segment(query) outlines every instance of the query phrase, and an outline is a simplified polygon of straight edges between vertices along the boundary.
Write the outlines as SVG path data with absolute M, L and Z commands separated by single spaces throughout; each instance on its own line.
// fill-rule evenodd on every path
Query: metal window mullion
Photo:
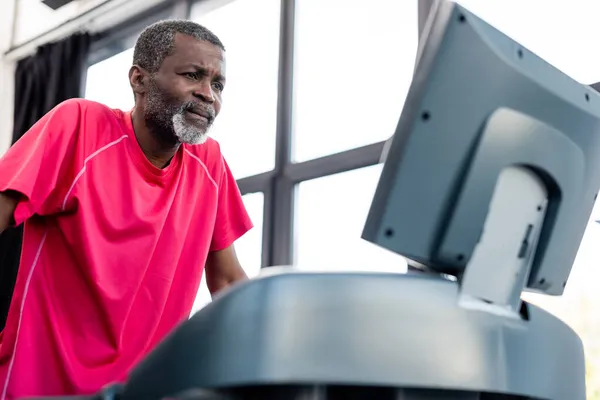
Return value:
M 285 175 L 286 166 L 291 162 L 291 147 L 293 123 L 292 119 L 293 109 L 293 86 L 295 15 L 295 0 L 281 0 L 280 25 L 279 60 L 276 141 L 276 147 L 274 176 L 268 189 L 265 193 L 265 214 L 263 238 L 263 250 L 267 252 L 263 259 L 263 267 L 278 265 L 288 265 L 292 263 L 293 234 L 294 186 L 290 179 Z
M 375 165 L 381 163 L 381 156 L 386 142 L 383 141 L 375 143 L 318 158 L 294 164 L 289 164 L 286 168 L 286 175 L 291 181 L 295 183 L 354 170 Z
M 293 244 L 294 218 L 295 184 L 288 178 L 284 176 L 275 179 L 270 189 L 270 195 L 269 213 L 271 230 L 269 233 L 271 236 L 268 262 L 265 266 L 278 266 L 291 265 L 293 262 Z
M 262 173 L 255 175 L 238 179 L 236 182 L 240 191 L 242 196 L 248 194 L 262 192 L 266 192 L 269 188 L 273 175 L 273 171 L 267 171 L 269 172 Z

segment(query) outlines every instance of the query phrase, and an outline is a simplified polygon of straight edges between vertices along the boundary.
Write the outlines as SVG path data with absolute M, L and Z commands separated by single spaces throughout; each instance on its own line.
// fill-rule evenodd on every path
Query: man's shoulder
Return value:
M 82 155 L 88 156 L 109 144 L 113 144 L 122 139 L 126 134 L 126 126 L 124 118 L 126 114 L 119 110 L 112 109 L 105 105 L 94 101 L 78 98 L 73 98 L 62 102 L 47 114 L 47 122 L 50 126 L 50 135 L 67 146 L 75 146 Z
M 102 119 L 118 119 L 123 112 L 119 110 L 113 109 L 101 103 L 83 98 L 71 98 L 60 103 L 50 112 L 56 115 L 69 119 L 93 118 Z
M 70 126 L 72 130 L 83 136 L 88 140 L 96 139 L 100 140 L 99 144 L 106 140 L 113 139 L 115 135 L 122 136 L 125 125 L 125 119 L 126 113 L 117 109 L 113 109 L 106 105 L 95 101 L 79 98 L 74 98 L 61 102 L 52 112 L 54 121 L 59 121 L 62 125 L 66 127 Z
M 207 171 L 215 181 L 218 181 L 218 177 L 220 177 L 223 171 L 224 165 L 223 167 L 224 160 L 219 143 L 215 140 L 209 137 L 204 143 L 196 145 L 184 145 L 184 151 L 190 156 L 187 161 L 199 166 Z
M 111 108 L 104 104 L 95 101 L 79 98 L 73 98 L 61 102 L 48 113 L 52 119 L 66 125 L 77 126 L 80 128 L 88 127 L 90 124 L 95 125 L 99 122 L 104 123 L 111 121 L 117 122 L 121 120 L 125 114 L 123 111 Z
M 220 146 L 216 140 L 212 138 L 208 138 L 204 143 L 195 145 L 183 144 L 185 151 L 196 157 L 199 157 L 203 162 L 212 159 L 220 159 L 222 156 Z

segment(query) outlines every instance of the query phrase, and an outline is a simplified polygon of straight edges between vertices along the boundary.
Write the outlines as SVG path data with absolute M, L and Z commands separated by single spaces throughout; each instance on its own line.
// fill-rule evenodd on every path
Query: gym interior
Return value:
M 361 239 L 361 234 L 381 171 L 383 147 L 394 132 L 412 79 L 419 40 L 434 0 L 62 0 L 3 0 L 4 10 L 0 15 L 0 155 L 21 136 L 28 123 L 20 110 L 33 104 L 45 112 L 63 85 L 79 96 L 122 109 L 131 109 L 134 100 L 127 77 L 137 36 L 150 23 L 169 18 L 187 18 L 202 24 L 217 34 L 227 47 L 228 59 L 227 75 L 228 85 L 223 110 L 212 131 L 212 137 L 218 140 L 234 174 L 255 227 L 235 244 L 237 253 L 249 277 L 256 277 L 264 267 L 293 265 L 299 269 L 318 271 L 378 271 L 404 273 L 410 268 L 400 256 Z M 600 4 L 593 0 L 552 1 L 544 0 L 462 0 L 457 2 L 582 84 L 593 85 L 600 80 L 600 52 L 596 51 L 599 31 L 597 20 Z M 524 298 L 562 319 L 581 337 L 585 348 L 588 400 L 600 399 L 600 293 L 598 285 L 600 258 L 600 205 L 595 206 L 564 292 L 560 297 L 526 293 Z M 204 283 L 198 292 L 193 314 L 212 301 Z M 355 48 L 369 49 L 372 58 L 356 58 Z M 247 126 L 241 121 L 259 118 L 261 123 Z M 24 74 L 35 65 L 39 75 Z M 0 293 L 3 300 L 10 294 Z

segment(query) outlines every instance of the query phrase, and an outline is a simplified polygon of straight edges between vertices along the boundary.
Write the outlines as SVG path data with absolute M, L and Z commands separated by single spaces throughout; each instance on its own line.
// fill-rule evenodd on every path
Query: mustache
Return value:
M 215 109 L 211 106 L 205 103 L 199 102 L 189 101 L 184 103 L 183 103 L 178 112 L 182 114 L 187 111 L 192 111 L 198 113 L 207 114 L 210 118 L 211 121 L 215 119 L 216 115 Z

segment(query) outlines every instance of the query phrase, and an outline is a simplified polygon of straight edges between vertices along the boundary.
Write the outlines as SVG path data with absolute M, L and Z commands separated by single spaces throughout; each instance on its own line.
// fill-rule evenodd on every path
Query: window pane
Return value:
M 600 33 L 600 26 L 597 21 L 597 16 L 600 11 L 600 3 L 596 0 L 574 0 L 569 2 L 540 0 L 458 0 L 458 2 L 480 17 L 578 81 L 587 84 L 595 83 L 600 80 L 600 52 L 595 51 Z
M 411 80 L 418 42 L 417 11 L 417 0 L 391 1 L 387 0 L 303 0 L 296 2 L 297 10 L 295 61 L 294 160 L 299 162 L 388 139 L 394 133 Z
M 104 104 L 110 107 L 125 110 L 130 110 L 134 104 L 134 96 L 129 82 L 128 73 L 132 64 L 133 56 L 133 47 L 98 63 L 92 65 L 88 68 L 87 73 L 85 92 L 85 98 L 91 100 Z
M 382 168 L 382 164 L 303 182 L 298 185 L 297 193 L 295 225 L 296 229 L 295 242 L 295 263 L 300 270 L 334 270 L 406 272 L 406 261 L 402 257 L 362 239 L 361 234 Z
M 243 196 L 244 203 L 252 221 L 255 227 L 235 242 L 235 249 L 241 264 L 247 275 L 251 278 L 257 276 L 260 271 L 261 266 L 263 219 L 263 211 L 264 197 L 263 193 L 251 193 Z M 211 301 L 211 297 L 206 284 L 205 276 L 203 275 L 202 281 L 195 303 L 193 307 L 192 314 L 203 307 Z
M 209 28 L 220 38 L 226 48 L 227 82 L 223 95 L 223 107 L 211 131 L 212 137 L 218 140 L 236 178 L 245 177 L 270 170 L 274 167 L 278 74 L 279 18 L 280 0 L 243 1 L 238 0 L 213 10 L 207 10 L 214 2 L 201 1 L 193 6 L 191 19 Z

